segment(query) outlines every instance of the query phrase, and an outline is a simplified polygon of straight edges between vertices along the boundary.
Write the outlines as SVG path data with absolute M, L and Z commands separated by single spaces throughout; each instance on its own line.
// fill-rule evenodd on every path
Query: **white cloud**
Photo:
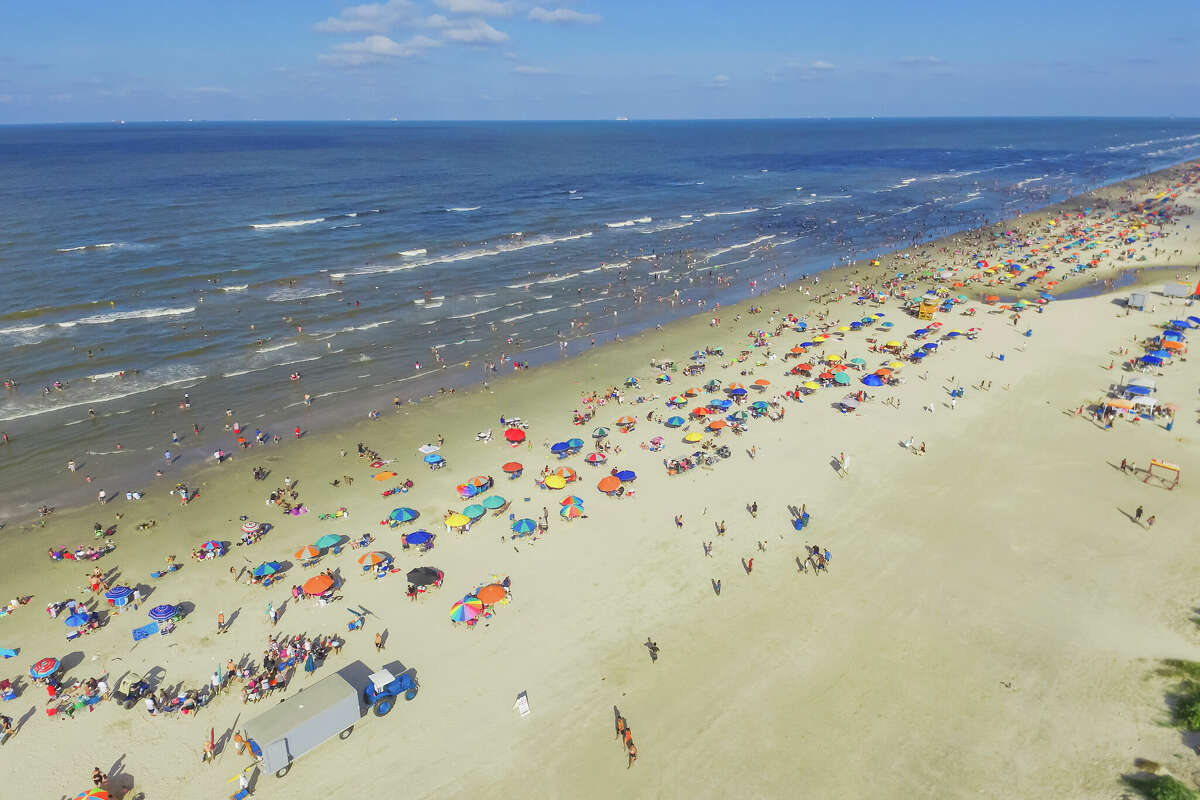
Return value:
M 383 3 L 373 3 L 348 7 L 342 10 L 339 16 L 329 18 L 312 26 L 315 31 L 328 33 L 382 33 L 401 23 L 412 21 L 416 15 L 416 10 L 411 0 L 389 0 Z
M 494 28 L 483 20 L 477 19 L 471 19 L 460 23 L 455 23 L 454 27 L 447 28 L 443 33 L 444 39 L 459 43 L 485 45 L 496 45 L 508 41 L 509 35 Z
M 705 85 L 706 88 L 722 89 L 727 88 L 731 82 L 730 76 L 723 74 L 717 74 L 710 79 Z
M 808 65 L 809 69 L 817 71 L 830 71 L 835 68 L 833 64 L 829 62 L 821 60 L 815 60 Z
M 899 59 L 900 64 L 911 66 L 935 66 L 944 64 L 945 62 L 942 58 L 934 56 L 910 56 Z
M 434 28 L 442 28 L 447 27 L 452 24 L 450 19 L 443 15 L 439 14 L 434 14 L 419 21 L 423 27 Z
M 386 36 L 380 35 L 371 35 L 360 41 L 337 45 L 332 53 L 324 54 L 319 58 L 324 61 L 349 66 L 356 66 L 380 61 L 391 58 L 408 58 L 419 54 L 428 48 L 440 46 L 440 41 L 423 36 L 415 36 L 400 44 Z
M 557 24 L 595 24 L 601 22 L 603 17 L 597 14 L 583 13 L 567 8 L 560 8 L 549 10 L 539 6 L 530 10 L 528 16 L 530 20 L 546 23 Z
M 448 11 L 453 14 L 504 17 L 510 16 L 513 12 L 513 3 L 496 0 L 434 0 L 437 6 Z
M 525 75 L 551 75 L 556 73 L 545 67 L 530 65 L 519 65 L 513 68 L 512 72 Z

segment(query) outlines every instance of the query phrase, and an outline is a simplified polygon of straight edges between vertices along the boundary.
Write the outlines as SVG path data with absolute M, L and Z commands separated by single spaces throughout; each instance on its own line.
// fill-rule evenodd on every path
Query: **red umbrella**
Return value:
M 502 470 L 506 473 L 516 473 L 523 470 L 523 466 L 520 462 L 508 462 L 502 466 Z
M 526 436 L 525 432 L 519 429 L 513 428 L 509 428 L 504 435 L 506 440 L 514 444 L 522 443 L 525 440 Z

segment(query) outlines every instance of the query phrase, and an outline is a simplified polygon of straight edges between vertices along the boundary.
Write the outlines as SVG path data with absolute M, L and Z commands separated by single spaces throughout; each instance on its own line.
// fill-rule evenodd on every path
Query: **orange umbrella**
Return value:
M 483 587 L 474 594 L 486 605 L 493 605 L 506 599 L 507 597 L 507 590 L 500 584 L 494 583 Z
M 881 377 L 886 377 L 892 373 L 891 369 L 885 367 L 880 369 L 876 370 L 874 374 Z
M 723 420 L 717 419 L 708 424 L 708 430 L 718 430 L 722 428 L 726 427 L 727 423 Z
M 760 378 L 754 381 L 754 386 L 765 387 L 770 385 L 770 380 Z
M 705 408 L 701 407 L 693 408 L 690 413 L 697 416 L 705 416 L 710 412 Z
M 609 493 L 614 491 L 620 486 L 621 482 L 615 475 L 609 475 L 599 481 L 597 488 L 604 493 Z
M 630 416 L 623 416 L 617 420 L 615 424 L 622 427 L 631 425 L 635 424 L 636 420 Z
M 365 565 L 369 564 L 373 566 L 377 565 L 389 560 L 386 555 L 377 551 L 371 551 L 359 557 L 358 562 L 361 565 Z
M 574 482 L 577 478 L 577 474 L 575 470 L 569 467 L 561 467 L 555 471 L 555 474 L 563 478 L 567 482 Z
M 696 397 L 699 393 L 699 389 L 694 387 L 690 387 L 683 392 L 684 395 L 688 397 Z
M 1104 404 L 1110 407 L 1118 408 L 1127 410 L 1132 409 L 1132 405 L 1128 402 L 1123 400 L 1107 400 Z
M 372 477 L 377 481 L 385 481 L 390 479 L 396 477 L 397 473 L 389 471 L 385 471 L 383 472 L 375 473 Z
M 734 382 L 728 385 L 726 388 L 727 391 L 731 391 L 737 389 L 746 389 L 746 387 L 742 384 Z
M 502 466 L 502 470 L 506 473 L 515 473 L 523 470 L 523 465 L 518 462 L 508 462 Z
M 806 352 L 806 349 L 798 345 L 791 348 L 790 352 L 794 354 L 802 354 Z
M 305 593 L 309 595 L 316 596 L 321 595 L 333 587 L 334 580 L 324 573 L 311 578 L 303 584 L 302 588 Z
M 295 552 L 295 558 L 299 560 L 304 561 L 316 558 L 321 555 L 321 551 L 313 545 L 308 545 Z

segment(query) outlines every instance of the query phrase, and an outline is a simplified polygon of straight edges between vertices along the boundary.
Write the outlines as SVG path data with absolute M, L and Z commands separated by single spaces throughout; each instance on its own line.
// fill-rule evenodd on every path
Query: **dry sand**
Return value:
M 988 797 L 1115 798 L 1135 755 L 1166 762 L 1181 776 L 1200 767 L 1163 719 L 1162 685 L 1145 679 L 1155 658 L 1200 656 L 1193 623 L 1195 542 L 1189 521 L 1197 516 L 1193 365 L 1188 360 L 1163 370 L 1158 395 L 1182 408 L 1173 433 L 1145 422 L 1104 429 L 1067 411 L 1099 396 L 1121 373 L 1106 369 L 1114 351 L 1182 310 L 1160 298 L 1156 311 L 1126 316 L 1109 295 L 1059 303 L 1013 327 L 1005 314 L 943 315 L 947 327 L 982 326 L 978 341 L 955 340 L 851 416 L 829 408 L 842 391 L 828 389 L 788 408 L 783 422 L 754 421 L 745 436 L 722 435 L 735 454 L 713 468 L 667 478 L 660 458 L 690 452 L 675 433 L 643 421 L 608 464 L 637 470 L 636 496 L 616 502 L 593 487 L 602 473 L 573 456 L 589 518 L 563 523 L 554 512 L 563 493 L 538 490 L 532 476 L 550 458 L 541 446 L 661 405 L 609 405 L 584 429 L 569 424 L 580 393 L 638 374 L 651 392 L 649 361 L 720 343 L 735 355 L 750 328 L 769 328 L 772 308 L 803 313 L 804 297 L 788 290 L 761 297 L 766 313 L 734 320 L 749 304 L 723 310 L 719 331 L 699 317 L 563 362 L 327 435 L 237 457 L 195 474 L 202 496 L 184 509 L 157 484 L 143 502 L 53 514 L 44 530 L 9 526 L 0 541 L 0 591 L 35 599 L 0 623 L 0 645 L 22 650 L 0 668 L 13 678 L 44 654 L 65 657 L 73 678 L 162 669 L 166 683 L 199 687 L 226 658 L 261 657 L 270 627 L 264 609 L 288 601 L 277 632 L 344 633 L 348 606 L 370 608 L 367 626 L 317 672 L 317 678 L 360 661 L 372 669 L 397 661 L 417 670 L 422 692 L 385 719 L 365 717 L 348 743 L 333 741 L 297 762 L 288 777 L 255 776 L 256 795 L 466 797 L 488 792 L 511 796 Z M 269 707 L 220 696 L 195 718 L 154 718 L 107 703 L 66 722 L 44 716 L 45 693 L 36 686 L 0 710 L 21 721 L 21 732 L 0 750 L 8 797 L 75 795 L 97 765 L 148 798 L 225 797 L 244 761 L 229 746 L 212 767 L 200 765 L 200 746 L 214 727 L 218 739 Z M 47 546 L 89 541 L 92 522 L 123 513 L 117 551 L 97 563 L 127 583 L 153 586 L 149 604 L 189 601 L 195 608 L 173 635 L 130 643 L 146 609 L 113 618 L 106 628 L 68 645 L 43 608 L 52 600 L 86 596 L 84 564 L 47 560 Z M 446 571 L 445 585 L 410 603 L 402 574 L 377 581 L 362 577 L 351 549 L 320 564 L 341 572 L 345 600 L 323 608 L 290 602 L 288 588 L 316 570 L 293 569 L 294 578 L 271 590 L 232 583 L 228 569 L 281 559 L 327 532 L 374 534 L 403 570 L 426 562 Z M 462 536 L 443 531 L 442 511 L 462 507 L 453 484 L 478 473 L 492 474 L 519 518 L 551 506 L 551 530 L 537 543 L 502 541 L 507 517 L 483 520 Z M 449 624 L 449 604 L 493 575 L 511 575 L 514 600 L 474 630 Z M 186 555 L 206 538 L 234 539 L 241 513 L 277 524 L 262 543 L 198 565 Z M 400 550 L 399 535 L 376 523 L 398 504 L 415 506 L 439 542 L 425 557 Z M 410 495 L 384 498 L 353 451 L 360 440 L 378 450 L 417 483 Z M 1144 466 L 1152 455 L 1184 466 L 1183 484 L 1169 493 L 1115 469 L 1124 456 Z M 312 514 L 284 519 L 263 507 L 263 496 L 287 474 L 295 478 Z M 768 377 L 780 394 L 795 383 L 757 349 L 746 363 L 695 380 Z M 513 450 L 498 438 L 500 413 L 529 420 L 531 447 Z M 614 704 L 629 720 L 641 755 L 631 770 L 612 732 Z M 804 544 L 817 544 L 833 553 L 829 574 L 799 573 L 796 560 Z M 442 433 L 449 468 L 428 473 L 415 448 Z M 1181 222 L 1168 240 L 1197 260 L 1199 233 Z M 791 530 L 786 505 L 806 503 L 813 521 L 802 534 Z M 826 308 L 831 318 L 856 319 L 866 310 L 845 299 Z M 184 569 L 158 581 L 148 576 L 172 552 Z M 515 457 L 529 468 L 521 480 L 506 481 L 498 466 Z M 918 326 L 890 302 L 884 309 L 902 335 Z M 1141 503 L 1158 521 L 1149 531 L 1124 516 Z M 992 381 L 949 408 L 947 389 Z M 825 274 L 818 289 L 839 286 L 862 265 Z M 661 432 L 668 440 L 664 453 L 643 452 L 637 443 Z M 229 635 L 215 637 L 215 614 L 236 612 Z M 877 364 L 859 333 L 844 348 Z M 851 455 L 850 474 L 839 478 L 832 460 L 840 451 Z M 320 522 L 316 513 L 345 505 L 350 518 Z M 527 690 L 533 713 L 521 719 L 512 705 Z M 266 484 L 248 478 L 258 462 L 274 470 Z M 900 446 L 910 434 L 929 451 L 921 457 Z M 802 338 L 789 332 L 770 348 L 779 354 Z M 642 644 L 649 636 L 663 648 L 655 665 Z M 351 489 L 327 485 L 345 473 L 357 478 Z M 384 654 L 371 647 L 378 630 L 389 633 Z M 473 434 L 490 426 L 498 440 L 480 444 Z M 147 534 L 131 528 L 150 517 L 160 524 Z M 307 683 L 301 672 L 286 694 Z

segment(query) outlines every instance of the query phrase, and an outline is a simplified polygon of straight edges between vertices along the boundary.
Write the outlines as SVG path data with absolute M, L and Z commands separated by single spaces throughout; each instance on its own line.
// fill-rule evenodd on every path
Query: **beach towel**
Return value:
M 17 649 L 0 648 L 0 657 L 7 658 L 15 657 L 18 653 Z
M 136 628 L 132 631 L 132 635 L 135 642 L 156 634 L 159 632 L 159 626 L 157 622 L 152 622 L 144 626 Z

